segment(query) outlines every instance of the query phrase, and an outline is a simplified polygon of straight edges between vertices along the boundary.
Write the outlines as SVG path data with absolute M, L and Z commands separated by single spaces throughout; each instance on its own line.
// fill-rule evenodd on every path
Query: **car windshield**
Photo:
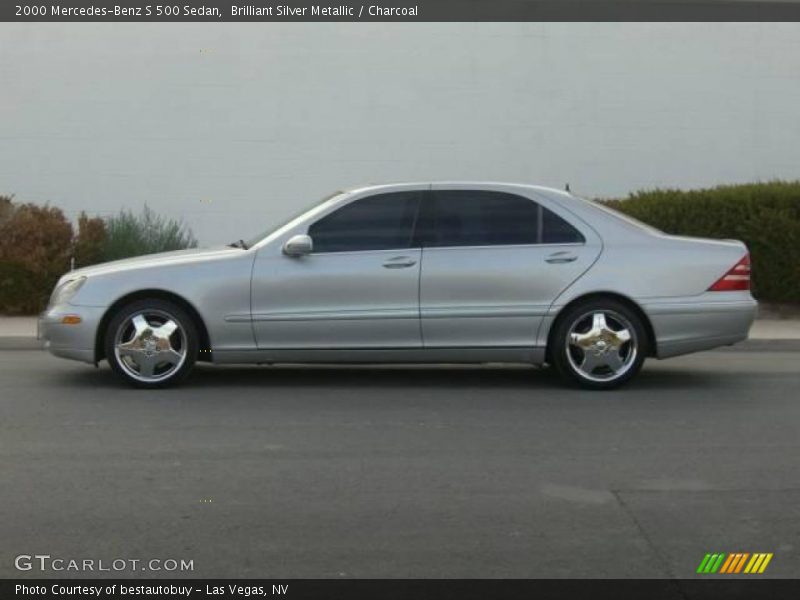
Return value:
M 326 203 L 331 201 L 345 192 L 338 191 L 337 192 L 327 195 L 312 206 L 303 208 L 300 212 L 294 213 L 291 217 L 280 223 L 269 228 L 258 235 L 249 239 L 244 242 L 247 248 L 251 248 L 256 244 L 271 234 L 288 225 L 311 210 L 320 207 Z

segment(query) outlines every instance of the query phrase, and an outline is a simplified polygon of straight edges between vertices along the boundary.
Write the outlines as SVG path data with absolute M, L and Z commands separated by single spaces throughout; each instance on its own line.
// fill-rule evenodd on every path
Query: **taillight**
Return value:
M 750 277 L 751 269 L 749 252 L 744 257 L 737 262 L 733 267 L 711 286 L 708 291 L 725 291 L 750 290 Z

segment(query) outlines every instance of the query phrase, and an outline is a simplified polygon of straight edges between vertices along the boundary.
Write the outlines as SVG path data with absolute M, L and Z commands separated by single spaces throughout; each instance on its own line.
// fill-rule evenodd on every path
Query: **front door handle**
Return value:
M 383 263 L 383 267 L 392 269 L 405 268 L 410 267 L 415 265 L 417 261 L 411 257 L 405 256 L 399 256 L 387 260 Z
M 575 261 L 578 257 L 574 254 L 568 251 L 560 251 L 552 254 L 546 257 L 545 260 L 547 263 L 556 264 L 567 263 Z

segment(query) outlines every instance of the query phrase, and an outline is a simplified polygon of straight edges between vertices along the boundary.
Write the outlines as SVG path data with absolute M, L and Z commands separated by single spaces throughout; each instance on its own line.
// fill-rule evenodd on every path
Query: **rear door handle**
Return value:
M 407 256 L 399 256 L 387 260 L 383 263 L 383 267 L 391 269 L 405 268 L 410 267 L 415 265 L 417 261 L 411 257 Z
M 548 263 L 554 264 L 567 263 L 577 260 L 578 256 L 568 251 L 560 251 L 552 254 L 546 257 L 545 260 Z

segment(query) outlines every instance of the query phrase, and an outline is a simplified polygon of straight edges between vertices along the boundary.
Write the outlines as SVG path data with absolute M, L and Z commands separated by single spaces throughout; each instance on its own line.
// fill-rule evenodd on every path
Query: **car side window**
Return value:
M 431 247 L 514 245 L 529 245 L 547 243 L 583 242 L 583 236 L 573 227 L 561 218 L 530 199 L 510 193 L 481 190 L 444 190 L 434 192 L 429 205 L 426 209 L 426 217 L 422 235 L 424 245 Z
M 434 192 L 426 229 L 425 244 L 429 246 L 475 246 L 521 244 L 537 244 L 539 217 L 537 205 L 531 201 L 512 194 L 480 190 L 447 190 Z
M 565 220 L 548 209 L 541 207 L 542 213 L 542 238 L 540 243 L 545 244 L 576 243 L 582 244 L 586 241 L 583 235 L 573 226 Z
M 309 227 L 308 234 L 313 240 L 314 253 L 394 249 L 410 248 L 420 196 L 419 192 L 409 191 L 378 194 L 354 201 L 323 217 Z

